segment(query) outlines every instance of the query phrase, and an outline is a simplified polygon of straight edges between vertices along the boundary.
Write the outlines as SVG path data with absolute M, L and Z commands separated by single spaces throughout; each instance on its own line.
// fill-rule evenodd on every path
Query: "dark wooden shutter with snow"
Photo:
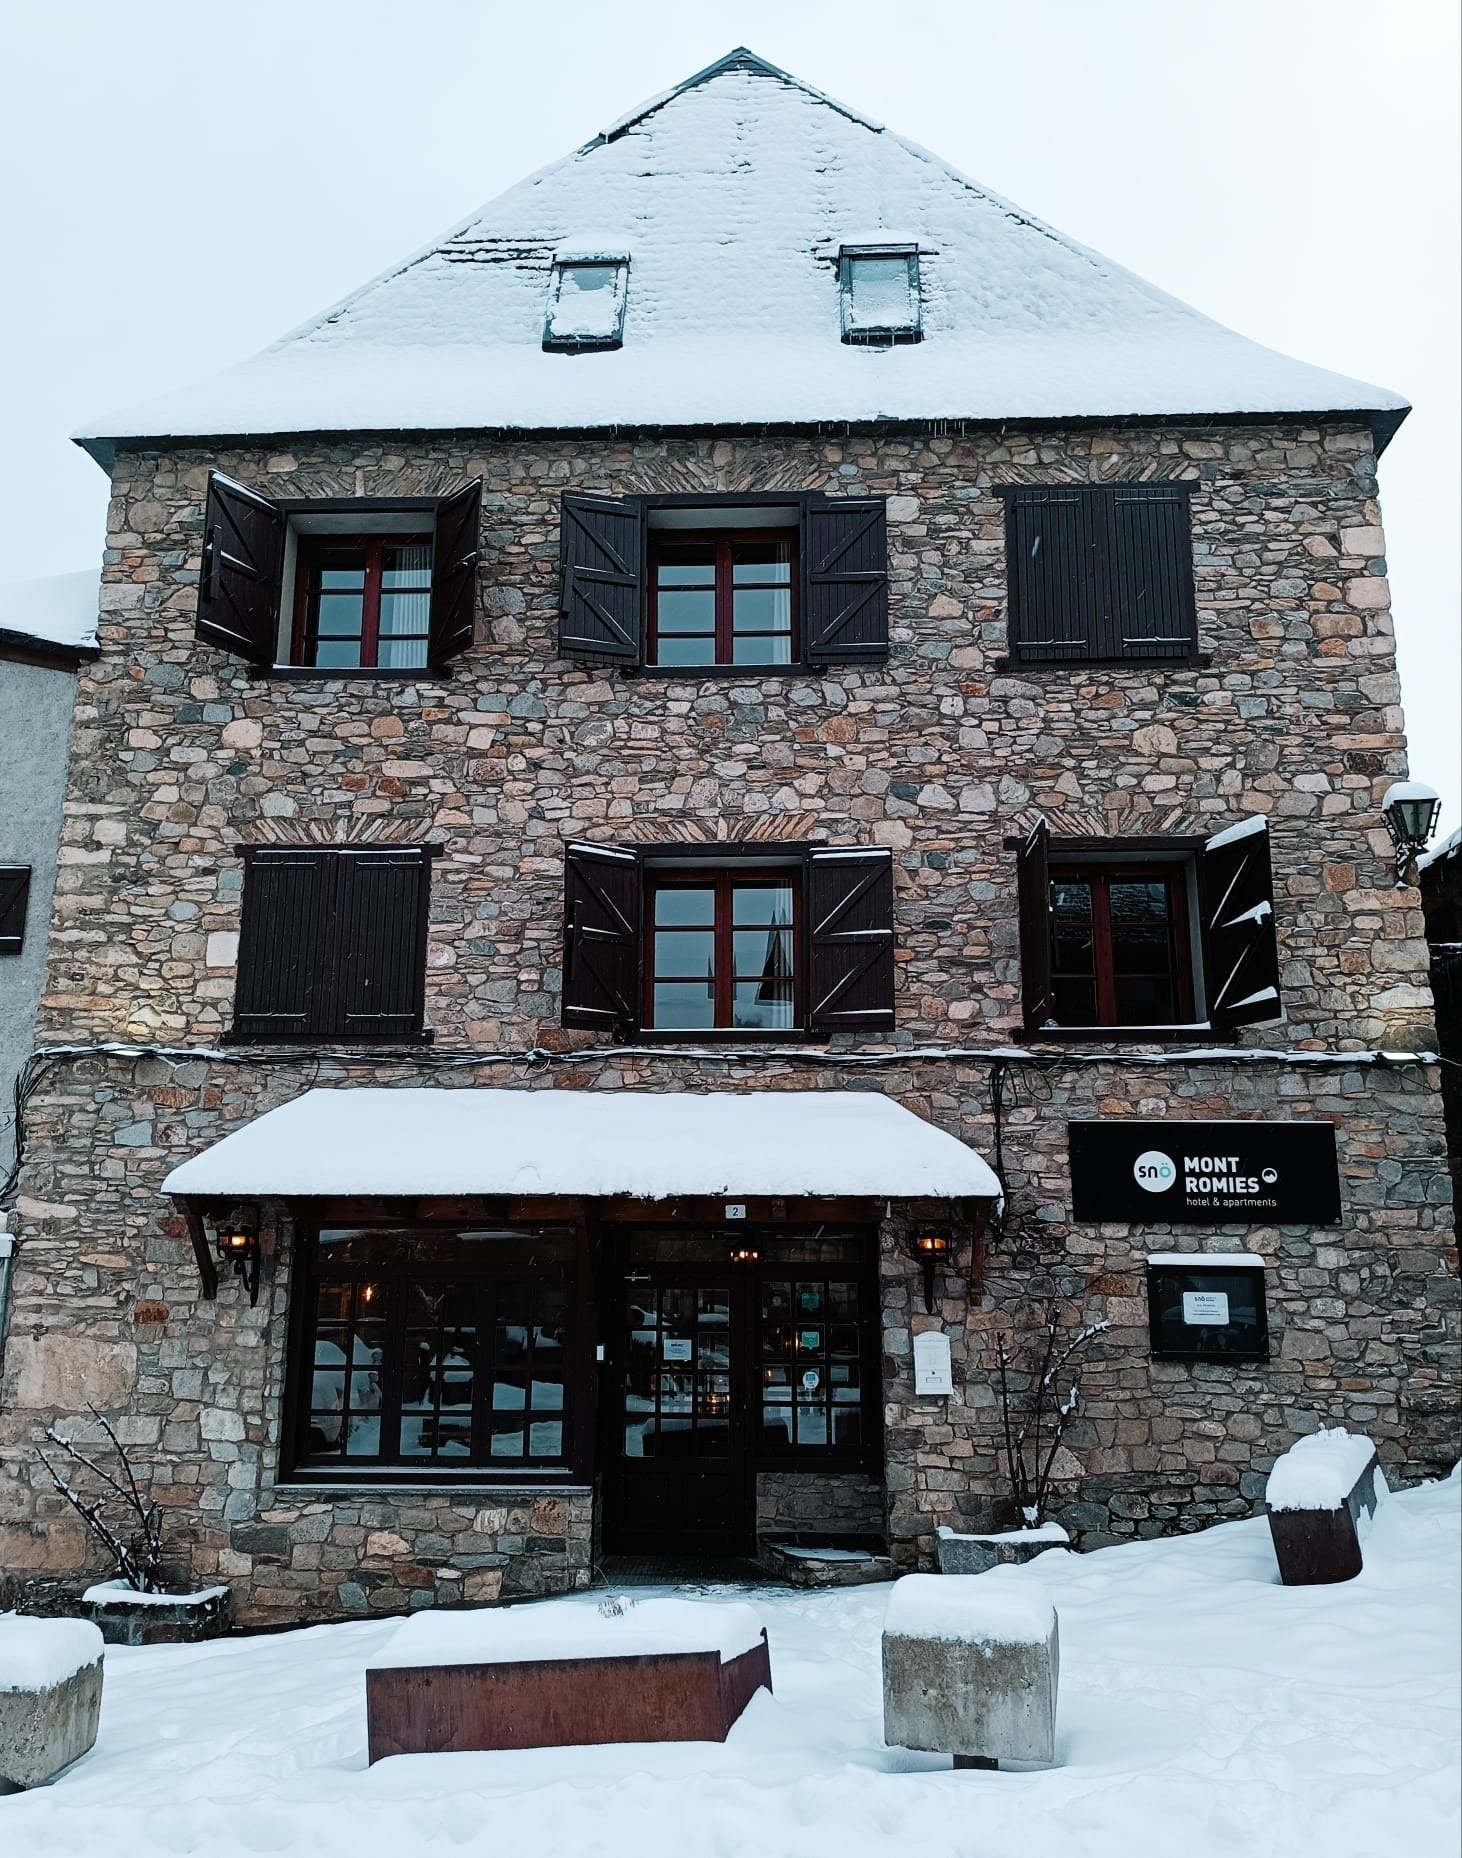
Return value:
M 633 1031 L 639 1023 L 641 955 L 642 877 L 639 854 L 631 850 L 569 844 L 565 854 L 565 901 L 562 1024 L 615 1032 Z
M 22 950 L 32 870 L 31 866 L 15 865 L 0 865 L 0 955 L 19 955 Z
M 1216 1029 L 1279 1019 L 1282 1015 L 1269 837 L 1266 823 L 1257 817 L 1209 840 L 1200 857 L 1204 965 L 1209 1019 Z
M 828 499 L 814 496 L 806 504 L 802 529 L 803 583 L 803 656 L 809 665 L 882 661 L 889 653 L 886 505 L 883 499 Z
M 285 1041 L 323 1036 L 331 1024 L 334 852 L 319 847 L 244 847 L 244 878 L 232 1037 L 236 1041 Z
M 1049 862 L 1049 831 L 1044 821 L 1039 821 L 1017 854 L 1017 882 L 1022 998 L 1024 1028 L 1028 1035 L 1038 1034 L 1054 1020 L 1052 981 Z
M 642 614 L 643 510 L 639 499 L 596 497 L 565 493 L 561 500 L 561 607 L 559 647 L 562 656 L 594 664 L 638 665 L 642 656 Z
M 808 998 L 809 1030 L 826 1033 L 842 1030 L 892 1030 L 895 980 L 892 862 L 888 852 L 853 852 L 816 848 L 807 854 Z
M 274 663 L 277 649 L 285 519 L 277 505 L 215 472 L 209 477 L 195 632 L 197 639 L 239 656 L 260 667 Z
M 480 478 L 437 500 L 429 622 L 429 665 L 435 671 L 471 648 L 475 635 L 482 482 Z
M 1182 484 L 1117 485 L 1099 492 L 1106 521 L 1100 525 L 1102 598 L 1095 655 L 1105 659 L 1189 659 L 1196 648 L 1196 617 L 1188 491 Z
M 1005 493 L 1010 657 L 1027 662 L 1087 661 L 1095 654 L 1100 603 L 1097 557 L 1089 496 L 1078 488 L 1017 488 Z
M 429 851 L 422 847 L 359 847 L 337 851 L 335 948 L 334 1031 L 344 1039 L 389 1041 L 415 1038 L 422 1029 L 431 864 Z

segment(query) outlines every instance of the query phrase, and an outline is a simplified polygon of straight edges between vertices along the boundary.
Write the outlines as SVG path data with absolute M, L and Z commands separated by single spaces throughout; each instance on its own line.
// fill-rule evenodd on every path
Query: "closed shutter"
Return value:
M 1017 877 L 1023 1018 L 1026 1033 L 1033 1035 L 1054 1023 L 1051 948 L 1049 856 L 1050 833 L 1043 819 L 1032 830 L 1018 854 Z
M 1282 1016 L 1272 874 L 1267 823 L 1256 816 L 1209 839 L 1200 857 L 1204 967 L 1209 1017 L 1214 1027 L 1230 1027 L 1275 1020 Z
M 14 865 L 0 865 L 0 955 L 17 955 L 22 952 L 25 924 L 32 871 L 30 866 Z
M 1197 637 L 1188 491 L 1181 485 L 1121 486 L 1100 493 L 1105 506 L 1102 613 L 1098 631 L 1097 656 L 1110 659 L 1186 659 L 1192 654 Z
M 1080 489 L 1031 489 L 1023 487 L 1006 495 L 1006 533 L 1010 656 L 1029 662 L 1083 661 L 1095 655 L 1100 601 L 1095 538 L 1090 497 Z
M 245 866 L 232 1038 L 241 1041 L 277 1041 L 321 1037 L 333 1029 L 332 934 L 334 908 L 335 852 L 320 848 L 263 846 L 244 848 Z
M 639 500 L 583 496 L 565 492 L 561 500 L 561 607 L 559 646 L 562 656 L 596 664 L 638 665 L 642 656 L 642 611 L 643 512 Z
M 888 851 L 847 851 L 817 848 L 809 851 L 807 861 L 807 909 L 809 961 L 809 1029 L 827 1033 L 839 1030 L 892 1030 L 895 986 L 892 861 Z
M 882 661 L 889 651 L 886 510 L 884 499 L 813 499 L 806 506 L 801 540 L 804 565 L 803 654 L 809 665 Z
M 565 854 L 565 901 L 562 1024 L 611 1031 L 633 1031 L 639 1024 L 641 953 L 642 879 L 639 855 L 632 850 L 569 844 Z
M 276 660 L 285 520 L 278 506 L 215 472 L 209 477 L 195 633 L 198 640 L 242 657 L 254 665 L 267 666 Z
M 429 911 L 430 853 L 423 847 L 347 848 L 337 852 L 336 1015 L 335 1032 L 349 1040 L 401 1040 L 421 1031 Z
M 437 500 L 429 622 L 429 664 L 434 671 L 471 648 L 475 636 L 482 480 L 478 478 L 452 494 Z

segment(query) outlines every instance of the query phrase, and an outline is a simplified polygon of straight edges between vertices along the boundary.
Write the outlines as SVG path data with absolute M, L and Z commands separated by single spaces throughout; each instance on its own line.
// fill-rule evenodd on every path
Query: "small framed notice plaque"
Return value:
M 1263 1258 L 1248 1253 L 1222 1254 L 1151 1254 L 1147 1260 L 1151 1347 L 1154 1358 L 1241 1362 L 1267 1360 L 1269 1353 Z

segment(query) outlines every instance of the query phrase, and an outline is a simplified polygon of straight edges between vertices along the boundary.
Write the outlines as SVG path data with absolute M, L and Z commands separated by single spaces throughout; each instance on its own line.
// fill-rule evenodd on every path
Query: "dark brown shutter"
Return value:
M 30 866 L 14 865 L 0 865 L 0 955 L 18 955 L 22 950 L 32 870 Z
M 632 1031 L 638 1026 L 640 992 L 642 879 L 639 855 L 633 850 L 568 844 L 565 854 L 565 926 L 562 1009 L 562 1024 L 611 1031 Z
M 1281 1018 L 1279 967 L 1268 830 L 1265 820 L 1256 817 L 1210 839 L 1200 857 L 1204 966 L 1209 1017 L 1214 1027 L 1231 1027 Z
M 431 868 L 430 853 L 423 847 L 360 847 L 339 850 L 335 942 L 335 1032 L 349 1040 L 399 1040 L 416 1036 L 422 1029 Z
M 880 661 L 888 656 L 888 568 L 885 500 L 814 498 L 807 501 L 802 529 L 803 583 L 803 655 L 810 665 Z
M 429 665 L 435 671 L 471 648 L 475 635 L 482 482 L 479 478 L 437 501 L 429 621 Z
M 1078 488 L 1020 488 L 1006 494 L 1006 534 L 1010 656 L 1020 661 L 1041 662 L 1088 659 L 1095 654 L 1099 608 L 1099 583 L 1090 498 Z
M 565 493 L 561 500 L 561 608 L 559 647 L 562 656 L 596 664 L 638 665 L 642 655 L 642 507 L 638 499 L 594 497 Z
M 892 1030 L 895 987 L 892 860 L 888 851 L 849 851 L 815 848 L 807 855 L 808 993 L 810 1030 L 830 1033 L 841 1029 Z
M 245 1041 L 275 1041 L 319 1037 L 333 1029 L 332 971 L 335 852 L 321 848 L 261 846 L 246 848 L 232 1038 Z
M 1026 1033 L 1035 1035 L 1055 1022 L 1051 974 L 1051 950 L 1049 852 L 1050 833 L 1044 819 L 1036 824 L 1018 854 L 1017 881 L 1023 1017 Z
M 1102 565 L 1103 599 L 1097 639 L 1097 655 L 1110 659 L 1188 659 L 1197 644 L 1189 498 L 1182 485 L 1119 485 L 1100 492 L 1107 520 L 1101 527 L 1104 550 Z
M 195 633 L 199 640 L 240 656 L 259 666 L 271 665 L 276 659 L 285 519 L 276 505 L 215 472 L 209 477 Z

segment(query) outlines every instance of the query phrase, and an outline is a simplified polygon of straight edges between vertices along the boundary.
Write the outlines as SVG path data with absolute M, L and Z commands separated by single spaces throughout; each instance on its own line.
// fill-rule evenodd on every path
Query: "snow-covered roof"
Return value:
M 172 1170 L 162 1191 L 189 1196 L 620 1195 L 655 1199 L 681 1195 L 933 1197 L 997 1197 L 1001 1188 L 992 1170 L 966 1145 L 879 1093 L 847 1089 L 812 1091 L 675 1092 L 401 1088 L 319 1088 L 274 1109 Z
M 1419 869 L 1426 869 L 1434 864 L 1457 855 L 1462 848 L 1462 827 L 1454 829 L 1450 834 L 1418 857 L 1417 864 Z
M 99 596 L 100 570 L 94 568 L 60 575 L 0 584 L 0 656 L 7 646 L 53 648 L 75 657 L 95 655 Z
M 1383 443 L 1407 409 L 1401 396 L 1283 356 L 1227 329 L 972 182 L 934 156 L 740 48 L 491 202 L 447 234 L 255 357 L 212 378 L 86 426 L 76 437 L 105 464 L 121 439 L 408 429 L 557 429 L 939 419 L 984 420 L 1355 412 L 1369 417 Z M 923 340 L 881 350 L 841 341 L 838 250 L 875 240 L 918 244 Z M 568 251 L 628 254 L 623 346 L 585 355 L 543 351 L 554 256 Z

